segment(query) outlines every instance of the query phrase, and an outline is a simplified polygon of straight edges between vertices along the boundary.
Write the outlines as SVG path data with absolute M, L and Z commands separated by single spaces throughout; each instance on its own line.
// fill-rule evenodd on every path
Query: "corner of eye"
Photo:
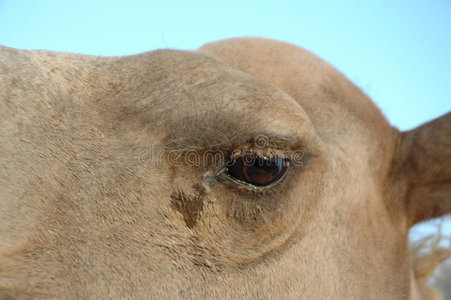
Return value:
M 220 176 L 223 172 L 224 174 L 225 168 L 223 167 L 219 167 L 221 168 L 217 168 L 211 169 L 207 171 L 203 174 L 202 179 L 200 186 L 205 193 L 209 193 L 212 191 L 212 187 L 218 183 L 218 176 Z

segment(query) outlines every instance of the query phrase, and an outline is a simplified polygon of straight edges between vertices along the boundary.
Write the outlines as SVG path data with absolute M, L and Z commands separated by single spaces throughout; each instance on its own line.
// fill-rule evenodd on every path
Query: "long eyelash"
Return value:
M 284 150 L 274 149 L 262 148 L 248 147 L 244 147 L 239 150 L 235 150 L 231 152 L 229 156 L 231 160 L 232 159 L 235 159 L 240 157 L 244 155 L 254 155 L 260 158 L 274 158 L 276 157 L 285 158 L 289 159 L 290 155 Z

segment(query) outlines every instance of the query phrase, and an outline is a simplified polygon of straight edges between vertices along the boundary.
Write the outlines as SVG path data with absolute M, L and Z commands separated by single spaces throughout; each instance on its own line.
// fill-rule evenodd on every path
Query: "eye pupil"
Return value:
M 289 161 L 286 159 L 278 157 L 272 158 L 264 158 L 256 156 L 248 156 L 250 155 L 242 157 L 229 161 L 227 171 L 229 176 L 241 182 L 259 187 L 265 187 L 276 183 L 282 179 L 288 170 L 289 165 Z

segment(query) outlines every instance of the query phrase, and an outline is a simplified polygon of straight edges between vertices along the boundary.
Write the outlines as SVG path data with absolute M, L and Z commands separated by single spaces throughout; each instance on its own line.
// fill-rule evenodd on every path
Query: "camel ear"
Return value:
M 395 162 L 397 171 L 394 175 L 401 179 L 404 184 L 402 189 L 404 193 L 406 206 L 410 225 L 429 219 L 451 213 L 451 112 L 441 117 L 410 131 L 401 133 L 401 137 L 397 153 L 395 157 Z

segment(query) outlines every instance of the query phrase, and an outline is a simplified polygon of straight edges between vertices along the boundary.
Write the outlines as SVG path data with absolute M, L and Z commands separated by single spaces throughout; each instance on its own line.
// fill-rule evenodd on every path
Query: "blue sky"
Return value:
M 392 123 L 405 131 L 451 110 L 451 1 L 445 0 L 311 1 L 146 1 L 83 0 L 75 1 L 51 0 L 0 0 L 0 45 L 26 49 L 47 49 L 97 55 L 128 55 L 159 48 L 194 49 L 205 43 L 225 38 L 239 36 L 259 36 L 287 41 L 307 48 L 333 64 L 371 96 Z M 445 230 L 451 233 L 451 227 Z

